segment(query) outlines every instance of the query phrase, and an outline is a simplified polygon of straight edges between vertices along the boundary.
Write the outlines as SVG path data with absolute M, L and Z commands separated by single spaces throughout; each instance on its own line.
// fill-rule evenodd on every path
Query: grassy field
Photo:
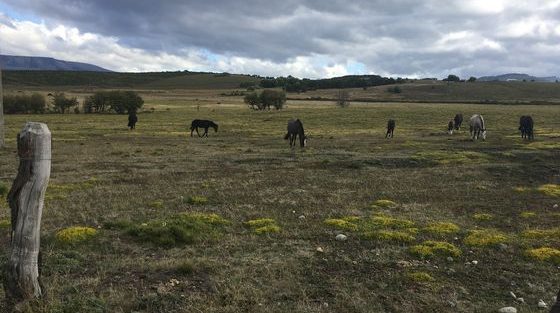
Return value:
M 560 110 L 557 106 L 372 103 L 353 103 L 343 110 L 328 102 L 288 101 L 285 111 L 250 112 L 239 97 L 219 97 L 219 91 L 179 91 L 141 92 L 147 104 L 134 131 L 126 130 L 126 115 L 7 115 L 7 148 L 0 150 L 0 182 L 9 188 L 17 169 L 15 136 L 26 121 L 46 121 L 53 134 L 52 172 L 42 222 L 43 281 L 47 294 L 44 299 L 28 304 L 27 312 L 492 312 L 503 306 L 515 306 L 522 312 L 536 312 L 539 298 L 550 304 L 560 285 L 560 237 L 560 210 L 552 206 L 560 201 Z M 449 137 L 445 132 L 447 122 L 459 111 L 466 117 L 479 112 L 487 122 L 488 141 L 471 142 L 465 129 Z M 283 137 L 288 118 L 300 117 L 310 138 L 306 148 L 290 149 Z M 220 125 L 218 134 L 210 130 L 209 138 L 189 137 L 187 126 L 193 118 L 210 118 Z M 519 115 L 532 114 L 537 132 L 533 142 L 520 140 L 517 130 Z M 9 243 L 8 207 L 0 201 L 0 237 L 5 247 Z M 384 140 L 384 128 L 388 117 L 397 121 L 394 139 Z M 517 303 L 508 292 L 524 298 L 526 304 Z M 334 239 L 341 233 L 348 237 L 344 242 Z

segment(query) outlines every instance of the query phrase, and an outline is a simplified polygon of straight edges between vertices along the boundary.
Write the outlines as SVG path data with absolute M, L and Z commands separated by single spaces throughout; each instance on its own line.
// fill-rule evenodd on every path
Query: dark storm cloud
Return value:
M 113 0 L 109 1 L 63 0 L 4 0 L 13 8 L 34 14 L 52 25 L 60 24 L 77 27 L 80 31 L 118 38 L 120 44 L 154 53 L 163 52 L 180 55 L 182 50 L 195 48 L 207 50 L 216 55 L 269 61 L 275 64 L 283 64 L 297 57 L 323 56 L 336 64 L 346 64 L 350 61 L 363 64 L 368 72 L 387 74 L 439 76 L 451 71 L 458 74 L 481 75 L 495 73 L 496 69 L 518 69 L 541 75 L 558 74 L 560 66 L 553 53 L 558 53 L 560 7 L 553 1 L 483 1 L 479 0 L 461 1 L 310 1 L 177 1 Z

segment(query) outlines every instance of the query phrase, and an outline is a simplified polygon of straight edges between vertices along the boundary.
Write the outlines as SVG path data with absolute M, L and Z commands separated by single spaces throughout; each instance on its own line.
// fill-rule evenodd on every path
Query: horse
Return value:
M 137 112 L 130 112 L 128 116 L 128 128 L 129 126 L 130 130 L 135 129 L 135 124 L 137 123 L 138 119 L 136 113 Z
M 454 126 L 454 121 L 452 120 L 451 119 L 448 123 L 448 134 L 451 135 L 453 134 Z
M 533 120 L 531 116 L 521 116 L 519 129 L 521 132 L 521 138 L 532 139 L 534 139 L 533 130 Z
M 477 139 L 482 135 L 482 139 L 485 140 L 486 138 L 486 130 L 484 120 L 482 116 L 483 115 L 475 114 L 470 119 L 469 123 L 472 140 L 476 140 Z
M 208 130 L 211 126 L 217 133 L 218 129 L 218 124 L 214 123 L 213 121 L 207 120 L 200 120 L 196 119 L 191 122 L 191 138 L 193 135 L 193 131 L 197 130 L 196 131 L 198 136 L 200 137 L 204 137 L 204 136 L 208 137 Z M 202 136 L 199 133 L 198 128 L 204 128 L 205 131 Z
M 389 119 L 387 125 L 387 130 L 385 138 L 389 138 L 387 137 L 393 138 L 393 133 L 396 125 L 395 120 L 391 119 Z
M 306 147 L 307 137 L 305 134 L 302 122 L 298 119 L 294 120 L 293 119 L 289 121 L 288 120 L 287 129 L 287 133 L 284 137 L 285 141 L 289 139 L 290 147 L 295 146 L 295 141 L 297 136 L 298 138 L 299 135 L 300 147 Z
M 459 113 L 455 115 L 454 120 L 454 124 L 455 130 L 459 130 L 462 124 L 463 120 L 463 115 L 460 113 Z

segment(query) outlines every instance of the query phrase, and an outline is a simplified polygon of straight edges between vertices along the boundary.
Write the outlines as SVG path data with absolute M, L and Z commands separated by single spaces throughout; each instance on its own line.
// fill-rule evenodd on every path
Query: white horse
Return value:
M 470 128 L 470 133 L 473 141 L 474 140 L 478 139 L 482 134 L 482 139 L 485 140 L 486 138 L 486 130 L 484 120 L 482 116 L 483 115 L 476 114 L 471 117 L 469 122 Z

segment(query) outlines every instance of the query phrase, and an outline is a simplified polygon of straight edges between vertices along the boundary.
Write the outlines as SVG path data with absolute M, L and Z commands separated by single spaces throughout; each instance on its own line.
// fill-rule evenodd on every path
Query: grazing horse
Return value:
M 389 138 L 387 137 L 393 138 L 393 133 L 396 125 L 395 120 L 391 119 L 389 119 L 387 125 L 387 130 L 385 138 Z
M 131 129 L 129 130 L 135 129 L 135 124 L 137 123 L 138 119 L 136 114 L 137 113 L 133 111 L 129 113 L 128 118 L 128 127 Z
M 455 115 L 454 120 L 454 124 L 455 130 L 459 130 L 462 124 L 463 120 L 463 115 L 460 113 L 459 113 Z
M 208 130 L 211 126 L 217 133 L 218 129 L 218 125 L 212 121 L 208 120 L 200 120 L 196 119 L 192 121 L 191 126 L 191 138 L 193 135 L 193 131 L 197 130 L 196 131 L 198 136 L 200 137 L 204 137 L 204 136 L 208 137 Z M 205 131 L 202 136 L 199 133 L 198 128 L 204 128 Z
M 452 120 L 451 119 L 448 123 L 448 134 L 451 135 L 453 134 L 454 126 L 454 121 Z
M 521 116 L 519 129 L 521 132 L 521 137 L 524 138 L 531 139 L 529 140 L 534 139 L 533 130 L 533 120 L 531 116 Z
M 482 116 L 483 115 L 474 114 L 470 119 L 469 123 L 472 140 L 476 140 L 477 139 L 482 135 L 482 139 L 485 140 L 486 138 L 486 130 L 484 120 Z
M 305 134 L 302 122 L 298 119 L 294 120 L 293 119 L 289 121 L 288 120 L 287 129 L 287 133 L 284 137 L 285 141 L 289 139 L 290 147 L 295 146 L 295 141 L 297 136 L 298 138 L 299 135 L 300 147 L 306 147 L 307 137 Z

